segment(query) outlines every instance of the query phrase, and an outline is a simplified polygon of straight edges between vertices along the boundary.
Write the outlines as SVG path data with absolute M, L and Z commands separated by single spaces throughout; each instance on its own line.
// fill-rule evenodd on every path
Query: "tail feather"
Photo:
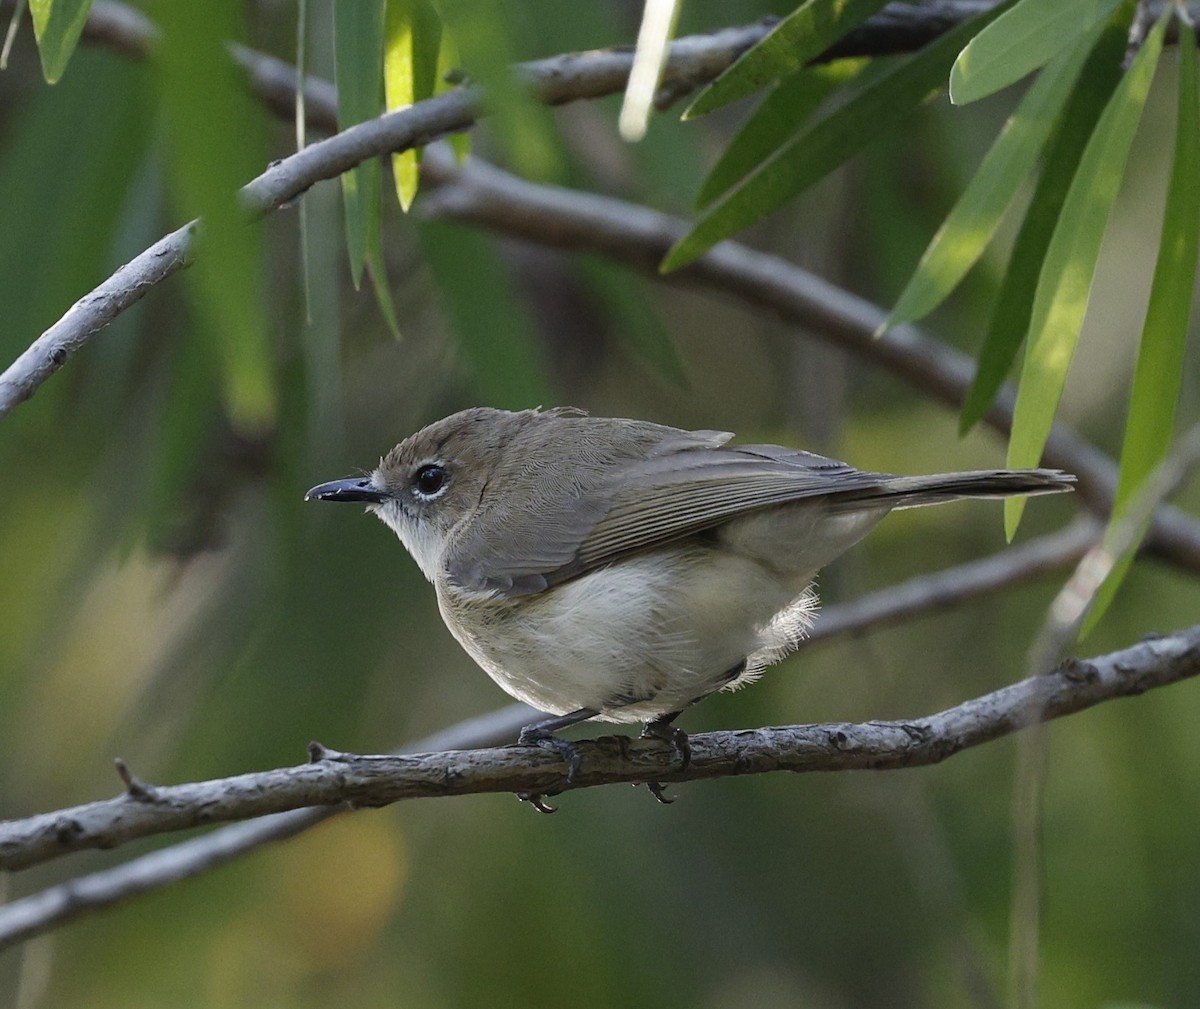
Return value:
M 848 494 L 843 502 L 856 506 L 865 501 L 883 500 L 896 509 L 921 506 L 974 497 L 999 498 L 1021 495 L 1038 495 L 1071 491 L 1076 480 L 1075 476 L 1060 470 L 1040 469 L 1011 470 L 995 469 L 923 476 L 895 476 L 881 481 L 878 485 Z

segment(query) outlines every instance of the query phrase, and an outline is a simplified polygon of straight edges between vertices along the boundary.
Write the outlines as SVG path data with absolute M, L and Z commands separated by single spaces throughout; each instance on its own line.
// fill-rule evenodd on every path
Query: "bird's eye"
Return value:
M 431 464 L 422 467 L 417 471 L 414 483 L 416 491 L 422 496 L 431 497 L 435 495 L 444 487 L 447 477 L 446 471 L 441 465 Z

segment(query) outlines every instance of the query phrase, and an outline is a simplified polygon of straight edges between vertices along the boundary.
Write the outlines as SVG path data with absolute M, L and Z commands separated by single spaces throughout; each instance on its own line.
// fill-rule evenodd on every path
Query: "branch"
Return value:
M 422 164 L 423 177 L 436 190 L 417 205 L 425 215 L 489 229 L 543 245 L 600 253 L 666 283 L 728 294 L 756 309 L 767 308 L 815 335 L 895 374 L 933 399 L 955 408 L 963 402 L 974 378 L 974 360 L 912 325 L 899 325 L 876 337 L 888 314 L 881 308 L 778 257 L 726 240 L 689 266 L 662 277 L 657 270 L 662 256 L 689 228 L 684 220 L 613 198 L 524 181 L 474 158 L 461 168 L 448 153 L 435 147 L 428 150 Z M 1054 423 L 1043 454 L 1043 463 L 1076 473 L 1079 493 L 1098 513 L 1107 514 L 1115 494 L 1118 471 L 1110 458 L 1060 423 Z M 1200 524 L 1177 509 L 1166 506 L 1158 509 L 1147 545 L 1155 554 L 1192 571 L 1200 571 Z M 1001 434 L 1010 431 L 1016 394 L 1006 385 L 985 420 Z
M 24 868 L 72 850 L 113 847 L 138 838 L 312 806 L 377 806 L 414 798 L 502 792 L 554 794 L 560 791 L 616 783 L 683 782 L 781 770 L 798 772 L 915 767 L 938 762 L 962 750 L 1014 732 L 1037 720 L 1061 717 L 1114 698 L 1136 694 L 1200 674 L 1200 625 L 1170 636 L 1143 641 L 1133 647 L 1088 661 L 1070 660 L 1052 673 L 1027 679 L 929 717 L 903 721 L 792 726 L 707 733 L 691 736 L 691 761 L 685 768 L 659 741 L 609 735 L 578 743 L 582 765 L 572 784 L 565 781 L 562 762 L 556 754 L 526 746 L 382 756 L 341 755 L 316 746 L 312 763 L 175 786 L 150 786 L 136 781 L 120 796 L 0 825 L 0 867 Z
M 297 809 L 222 828 L 101 871 L 70 880 L 0 907 L 0 947 L 25 939 L 90 912 L 205 872 L 269 843 L 289 838 L 348 808 L 342 805 Z M 1099 534 L 1095 523 L 1082 519 L 1060 531 L 987 558 L 914 579 L 824 611 L 804 648 L 947 607 L 1044 576 L 1076 559 Z M 408 750 L 429 750 L 494 745 L 507 741 L 533 717 L 531 710 L 521 704 L 468 721 L 411 746 Z M 4 837 L 9 824 L 0 825 L 0 840 Z
M 318 182 L 335 177 L 369 158 L 423 146 L 438 138 L 472 126 L 481 113 L 481 91 L 466 86 L 360 124 L 276 162 L 239 192 L 244 206 L 253 218 L 286 205 Z M 193 230 L 189 225 L 165 237 L 76 304 L 35 342 L 0 376 L 0 419 L 26 400 L 84 344 L 151 288 L 183 267 L 192 248 Z M 563 55 L 522 64 L 515 68 L 537 100 L 552 105 L 605 96 L 624 89 L 632 61 L 632 49 L 615 48 Z M 679 39 L 672 43 L 662 77 L 663 87 L 677 95 L 712 79 L 771 30 L 771 22 L 760 23 Z M 158 35 L 153 24 L 137 13 L 112 3 L 102 4 L 94 22 L 89 16 L 90 37 L 138 59 L 152 51 Z M 251 70 L 251 83 L 278 112 L 279 87 L 287 87 L 288 73 L 279 62 L 236 46 L 232 55 Z M 961 8 L 962 20 L 979 12 L 977 4 L 939 4 L 936 21 L 946 30 L 948 12 Z M 917 19 L 924 19 L 923 7 L 906 8 Z M 291 69 L 291 89 L 296 87 L 295 70 Z

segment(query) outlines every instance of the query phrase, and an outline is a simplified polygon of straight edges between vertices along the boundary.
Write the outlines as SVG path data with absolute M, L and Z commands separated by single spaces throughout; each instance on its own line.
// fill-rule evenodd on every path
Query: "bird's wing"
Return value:
M 538 592 L 626 556 L 707 530 L 742 513 L 800 499 L 859 493 L 890 478 L 885 475 L 860 472 L 847 464 L 810 453 L 773 446 L 721 447 L 724 436 L 698 431 L 692 439 L 677 431 L 671 441 L 654 445 L 649 451 L 598 470 L 591 485 L 570 487 L 565 481 L 543 481 L 540 500 L 528 502 L 525 522 L 488 522 L 502 537 L 491 542 L 475 534 L 457 545 L 449 566 L 450 577 L 463 588 L 509 596 Z M 528 531 L 525 535 L 512 531 L 519 527 Z

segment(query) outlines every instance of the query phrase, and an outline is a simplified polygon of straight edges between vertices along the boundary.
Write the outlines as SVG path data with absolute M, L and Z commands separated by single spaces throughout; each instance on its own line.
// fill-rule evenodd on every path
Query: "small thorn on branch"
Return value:
M 154 787 L 135 776 L 122 758 L 118 757 L 113 761 L 117 773 L 125 786 L 127 794 L 135 800 L 146 802 L 155 802 L 158 797 Z

